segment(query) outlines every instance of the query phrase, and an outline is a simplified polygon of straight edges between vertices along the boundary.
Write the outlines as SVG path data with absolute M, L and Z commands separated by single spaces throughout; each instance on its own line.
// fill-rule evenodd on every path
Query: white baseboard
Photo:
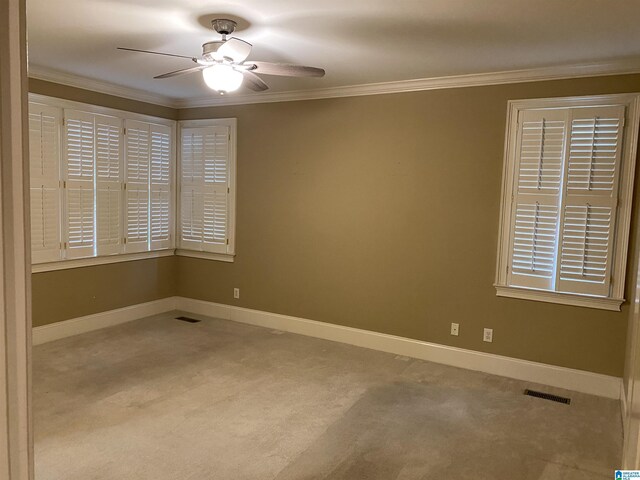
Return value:
M 35 345 L 149 316 L 176 310 L 304 335 L 386 352 L 535 383 L 621 400 L 621 378 L 480 352 L 327 323 L 296 317 L 181 297 L 171 297 L 160 300 L 78 318 L 33 329 L 33 341 Z
M 146 317 L 171 311 L 176 309 L 176 297 L 171 297 L 158 300 L 85 316 L 51 324 L 33 328 L 33 334 L 32 341 L 33 345 L 37 345 L 59 339 L 127 322 Z
M 315 337 L 453 366 L 590 394 L 616 399 L 620 398 L 621 379 L 617 377 L 490 354 L 385 334 L 284 315 L 180 297 L 177 297 L 177 310 L 203 315 Z

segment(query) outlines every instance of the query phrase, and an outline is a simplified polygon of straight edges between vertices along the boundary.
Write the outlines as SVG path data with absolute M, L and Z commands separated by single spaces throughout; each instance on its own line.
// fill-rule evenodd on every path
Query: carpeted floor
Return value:
M 533 385 L 543 390 L 572 397 L 571 406 L 522 395 L 523 389 L 531 384 L 340 344 L 205 317 L 201 323 L 183 323 L 166 314 L 34 347 L 34 409 L 36 480 L 240 480 L 365 479 L 396 480 L 452 479 L 497 480 L 584 480 L 612 478 L 621 454 L 620 410 L 617 401 Z

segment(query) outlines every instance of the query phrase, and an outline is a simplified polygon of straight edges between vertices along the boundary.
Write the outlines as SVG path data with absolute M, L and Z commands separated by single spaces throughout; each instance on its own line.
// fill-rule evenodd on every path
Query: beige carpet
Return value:
M 244 479 L 419 480 L 428 479 L 546 480 L 611 479 L 621 454 L 620 406 L 615 401 L 554 389 L 544 389 L 573 398 L 569 406 L 522 395 L 526 383 L 345 345 L 213 319 L 191 325 L 163 315 L 38 346 L 34 350 L 34 413 L 36 464 L 36 480 L 165 480 Z

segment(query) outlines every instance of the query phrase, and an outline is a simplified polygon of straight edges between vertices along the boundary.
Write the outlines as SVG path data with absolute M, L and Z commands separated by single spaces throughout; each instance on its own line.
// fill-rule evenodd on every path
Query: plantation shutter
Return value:
M 36 104 L 29 104 L 30 186 L 31 220 L 31 240 L 32 262 L 37 263 L 60 260 L 61 255 L 61 239 L 60 222 L 61 218 L 60 161 L 60 144 L 61 110 L 57 108 Z
M 183 128 L 181 135 L 181 180 L 180 185 L 181 189 L 180 232 L 180 247 L 191 250 L 202 250 L 204 217 L 203 198 L 204 174 L 204 152 L 205 128 Z
M 65 223 L 66 257 L 70 258 L 89 257 L 95 255 L 94 181 L 95 177 L 95 133 L 94 116 L 87 113 L 71 110 L 65 110 L 64 146 L 65 200 Z
M 126 244 L 125 249 L 127 253 L 147 251 L 149 247 L 149 185 L 151 142 L 149 124 L 136 121 L 126 120 L 125 149 L 125 177 Z
M 158 125 L 151 125 L 150 130 L 151 141 L 150 168 L 150 241 L 151 250 L 164 249 L 170 248 L 171 244 L 171 153 L 172 146 L 171 142 L 172 128 Z
M 228 253 L 229 204 L 230 132 L 228 125 L 198 128 L 183 128 L 181 138 L 181 208 L 180 227 L 182 248 L 217 253 Z
M 563 291 L 595 295 L 609 295 L 619 179 L 625 111 L 625 106 L 576 108 L 571 111 L 569 151 L 567 157 L 565 190 L 561 224 L 561 240 L 557 289 Z
M 516 145 L 516 170 L 511 217 L 512 227 L 510 256 L 509 285 L 531 288 L 552 289 L 555 281 L 555 260 L 557 253 L 557 239 L 566 134 L 566 111 L 548 110 L 529 110 L 521 113 L 518 124 L 518 135 Z
M 96 115 L 95 119 L 96 137 L 96 193 L 97 255 L 107 255 L 121 253 L 123 244 L 122 220 L 123 210 L 122 178 L 123 174 L 122 135 L 122 122 L 119 118 Z
M 227 253 L 228 228 L 229 156 L 229 126 L 219 126 L 212 129 L 205 137 L 204 187 L 204 198 L 203 202 L 204 214 L 203 241 L 203 250 L 211 252 Z

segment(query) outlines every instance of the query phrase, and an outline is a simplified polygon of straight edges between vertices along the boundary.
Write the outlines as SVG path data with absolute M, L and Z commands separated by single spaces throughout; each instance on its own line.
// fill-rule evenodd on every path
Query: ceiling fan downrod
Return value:
M 227 39 L 226 37 L 234 32 L 237 26 L 237 22 L 229 19 L 215 19 L 211 21 L 212 28 L 219 34 L 222 35 L 222 41 L 226 41 Z

